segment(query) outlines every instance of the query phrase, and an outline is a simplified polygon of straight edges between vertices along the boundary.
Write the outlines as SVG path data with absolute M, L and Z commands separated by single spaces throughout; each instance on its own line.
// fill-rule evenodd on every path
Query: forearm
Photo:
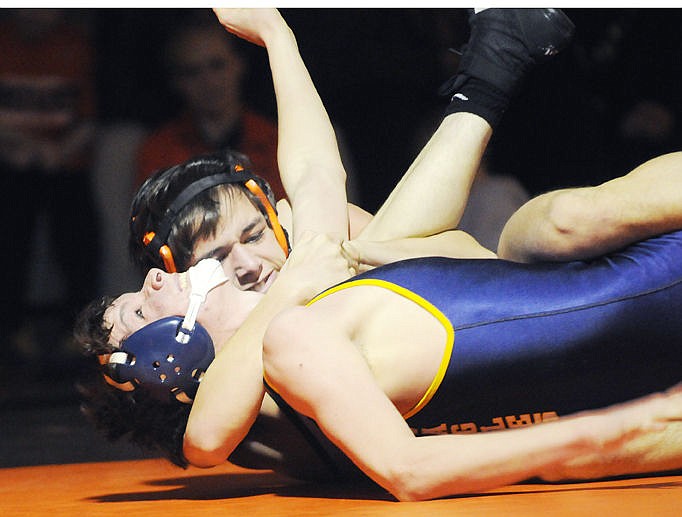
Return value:
M 292 284 L 280 276 L 240 328 L 219 351 L 203 378 L 192 408 L 185 435 L 184 452 L 190 463 L 199 466 L 212 466 L 223 462 L 247 434 L 259 412 L 264 394 L 263 382 L 262 347 L 263 336 L 272 318 L 286 308 L 304 303 L 311 295 L 305 290 L 296 290 Z
M 299 378 L 300 384 L 295 384 L 294 402 L 298 393 L 306 390 L 304 400 L 297 409 L 312 416 L 327 436 L 348 455 L 362 471 L 400 500 L 422 500 L 486 490 L 527 479 L 575 457 L 595 450 L 593 443 L 585 438 L 584 425 L 578 419 L 561 421 L 561 425 L 543 424 L 517 430 L 471 435 L 444 435 L 429 437 L 414 437 L 403 417 L 371 378 L 371 372 L 359 360 L 350 369 L 342 368 L 340 362 L 333 363 L 333 372 L 316 372 L 318 382 L 314 387 Z M 351 391 L 347 382 L 355 383 Z
M 604 474 L 634 474 L 661 468 L 680 468 L 682 464 L 682 439 L 680 435 L 682 388 L 678 385 L 663 392 L 601 409 L 587 411 L 555 421 L 513 430 L 472 435 L 448 435 L 414 439 L 399 451 L 406 451 L 401 460 L 409 473 L 426 472 L 424 476 L 408 476 L 406 485 L 410 498 L 431 498 L 451 494 L 473 492 L 519 481 L 530 477 L 554 475 L 554 479 L 565 479 L 565 475 L 579 471 L 581 464 L 595 467 Z
M 640 473 L 649 473 L 676 470 L 682 468 L 682 422 L 670 422 L 661 430 L 652 430 L 628 443 L 620 449 L 607 454 L 591 454 L 575 457 L 542 473 L 540 477 L 548 481 L 594 479 Z
M 359 237 L 364 240 L 384 240 L 408 237 L 421 237 L 456 228 L 466 205 L 471 185 L 478 170 L 481 158 L 492 133 L 491 127 L 480 117 L 467 113 L 458 113 L 447 116 L 378 212 Z
M 455 435 L 415 438 L 405 459 L 414 462 L 409 468 L 409 472 L 424 472 L 423 476 L 409 476 L 410 482 L 400 487 L 405 493 L 397 492 L 397 497 L 404 500 L 416 500 L 431 499 L 453 495 L 479 492 L 519 482 L 537 476 L 539 472 L 568 461 L 576 456 L 594 449 L 567 425 L 553 429 L 544 428 L 550 424 L 543 424 L 539 426 L 516 431 L 470 435 Z M 438 441 L 442 443 L 429 443 Z
M 262 352 L 263 336 L 271 321 L 281 310 L 306 303 L 321 290 L 350 276 L 348 264 L 340 251 L 340 242 L 321 235 L 305 236 L 292 252 L 277 278 L 268 291 L 238 330 L 226 343 L 216 343 L 218 351 L 216 357 L 204 376 L 194 402 L 186 430 L 184 452 L 190 462 L 199 466 L 211 466 L 223 462 L 245 436 L 259 413 L 264 395 Z
M 339 154 L 334 132 L 326 112 L 299 52 L 294 34 L 276 9 L 246 9 L 216 8 L 215 12 L 221 24 L 229 31 L 249 41 L 266 47 L 268 54 L 278 108 L 278 164 L 283 185 L 292 204 L 293 220 L 290 236 L 295 244 L 304 232 L 327 233 L 340 238 L 347 238 L 348 221 L 345 185 L 346 176 Z
M 341 160 L 334 131 L 327 113 L 299 52 L 294 34 L 283 21 L 262 35 L 268 52 L 278 110 L 278 161 L 283 184 L 292 203 L 294 215 L 294 240 L 305 230 L 330 233 L 343 237 L 347 234 L 348 222 L 345 187 L 346 175 Z
M 459 230 L 451 230 L 428 237 L 421 237 L 398 239 L 378 242 L 353 240 L 343 243 L 344 251 L 364 270 L 401 260 L 420 257 L 437 256 L 455 258 L 496 258 L 495 253 L 483 247 L 471 235 Z

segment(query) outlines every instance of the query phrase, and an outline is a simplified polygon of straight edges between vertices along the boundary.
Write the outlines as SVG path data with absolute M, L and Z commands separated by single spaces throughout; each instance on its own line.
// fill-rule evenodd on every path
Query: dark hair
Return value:
M 141 448 L 153 454 L 160 454 L 184 469 L 189 464 L 182 452 L 183 438 L 191 406 L 186 404 L 164 404 L 157 401 L 141 387 L 129 392 L 119 390 L 106 382 L 99 361 L 99 355 L 112 353 L 116 349 L 109 342 L 111 329 L 104 326 L 103 315 L 114 299 L 108 296 L 90 303 L 80 314 L 75 327 L 74 336 L 83 353 L 91 358 L 91 366 L 78 386 L 81 397 L 81 410 L 97 429 L 112 441 L 125 437 Z
M 168 208 L 183 190 L 201 178 L 222 173 L 233 173 L 237 170 L 243 169 L 249 171 L 251 167 L 249 159 L 240 153 L 227 149 L 218 152 L 194 157 L 181 164 L 157 171 L 145 181 L 136 194 L 131 205 L 131 217 L 129 237 L 129 251 L 132 261 L 144 274 L 152 267 L 164 267 L 160 257 L 150 253 L 142 243 L 145 233 L 158 230 Z M 214 236 L 221 218 L 221 194 L 232 194 L 237 188 L 245 193 L 255 206 L 264 213 L 269 225 L 270 222 L 263 208 L 252 193 L 240 183 L 233 184 L 221 184 L 204 191 L 194 197 L 179 211 L 166 241 L 172 251 L 178 271 L 184 271 L 190 266 L 194 245 L 197 240 Z M 275 201 L 270 186 L 263 178 L 253 176 L 274 207 Z

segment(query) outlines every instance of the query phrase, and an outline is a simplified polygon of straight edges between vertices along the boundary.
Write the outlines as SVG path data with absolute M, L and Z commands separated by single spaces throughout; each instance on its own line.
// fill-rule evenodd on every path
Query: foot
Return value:
M 559 9 L 487 9 L 477 12 L 473 11 L 469 18 L 471 34 L 462 57 L 457 74 L 442 86 L 441 93 L 452 96 L 470 77 L 475 77 L 495 87 L 510 98 L 516 93 L 528 71 L 535 65 L 546 61 L 568 46 L 573 37 L 575 26 L 567 16 Z

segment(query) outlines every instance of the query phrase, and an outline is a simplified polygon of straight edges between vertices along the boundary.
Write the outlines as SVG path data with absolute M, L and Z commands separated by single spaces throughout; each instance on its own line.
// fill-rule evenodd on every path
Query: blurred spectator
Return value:
M 0 183 L 4 199 L 1 218 L 6 249 L 2 255 L 2 267 L 5 277 L 1 308 L 3 334 L 10 337 L 22 327 L 35 332 L 37 328 L 26 321 L 28 291 L 32 282 L 42 292 L 48 292 L 57 279 L 51 277 L 35 279 L 29 277 L 36 271 L 31 254 L 36 239 L 39 220 L 47 223 L 49 241 L 38 242 L 38 252 L 43 254 L 50 251 L 63 279 L 65 298 L 58 306 L 50 327 L 44 331 L 50 342 L 36 338 L 43 359 L 58 357 L 61 343 L 70 332 L 72 316 L 92 297 L 96 280 L 98 231 L 96 212 L 92 200 L 89 172 L 95 101 L 93 66 L 93 52 L 87 32 L 72 22 L 61 9 L 19 9 L 5 11 L 0 19 Z
M 248 108 L 244 103 L 242 89 L 247 65 L 238 48 L 239 43 L 226 34 L 210 11 L 206 10 L 193 12 L 171 32 L 166 45 L 165 62 L 172 87 L 183 103 L 183 109 L 179 114 L 157 129 L 142 143 L 138 158 L 137 186 L 155 170 L 183 162 L 191 156 L 229 147 L 244 153 L 251 159 L 255 172 L 270 183 L 278 199 L 285 196 L 279 177 L 276 154 L 277 144 L 277 128 L 274 122 Z

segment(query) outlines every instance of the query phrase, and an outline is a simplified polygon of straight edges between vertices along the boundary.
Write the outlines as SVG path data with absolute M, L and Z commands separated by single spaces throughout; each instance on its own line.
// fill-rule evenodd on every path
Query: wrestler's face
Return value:
M 276 278 L 286 259 L 284 252 L 278 243 L 274 233 L 263 215 L 242 191 L 234 191 L 234 195 L 221 197 L 221 217 L 214 237 L 198 240 L 194 247 L 193 264 L 205 258 L 214 258 L 221 262 L 225 274 L 238 289 L 263 293 L 267 291 Z
M 184 317 L 188 308 L 191 289 L 190 279 L 188 273 L 167 273 L 154 267 L 147 275 L 141 290 L 137 292 L 123 294 L 114 301 L 104 314 L 104 324 L 111 327 L 110 342 L 113 346 L 119 346 L 120 342 L 134 332 L 151 323 L 165 317 L 172 316 Z M 242 324 L 246 318 L 264 295 L 254 291 L 243 291 L 235 288 L 232 282 L 228 281 L 210 290 L 198 313 L 197 320 L 209 333 L 214 343 L 217 352 Z

